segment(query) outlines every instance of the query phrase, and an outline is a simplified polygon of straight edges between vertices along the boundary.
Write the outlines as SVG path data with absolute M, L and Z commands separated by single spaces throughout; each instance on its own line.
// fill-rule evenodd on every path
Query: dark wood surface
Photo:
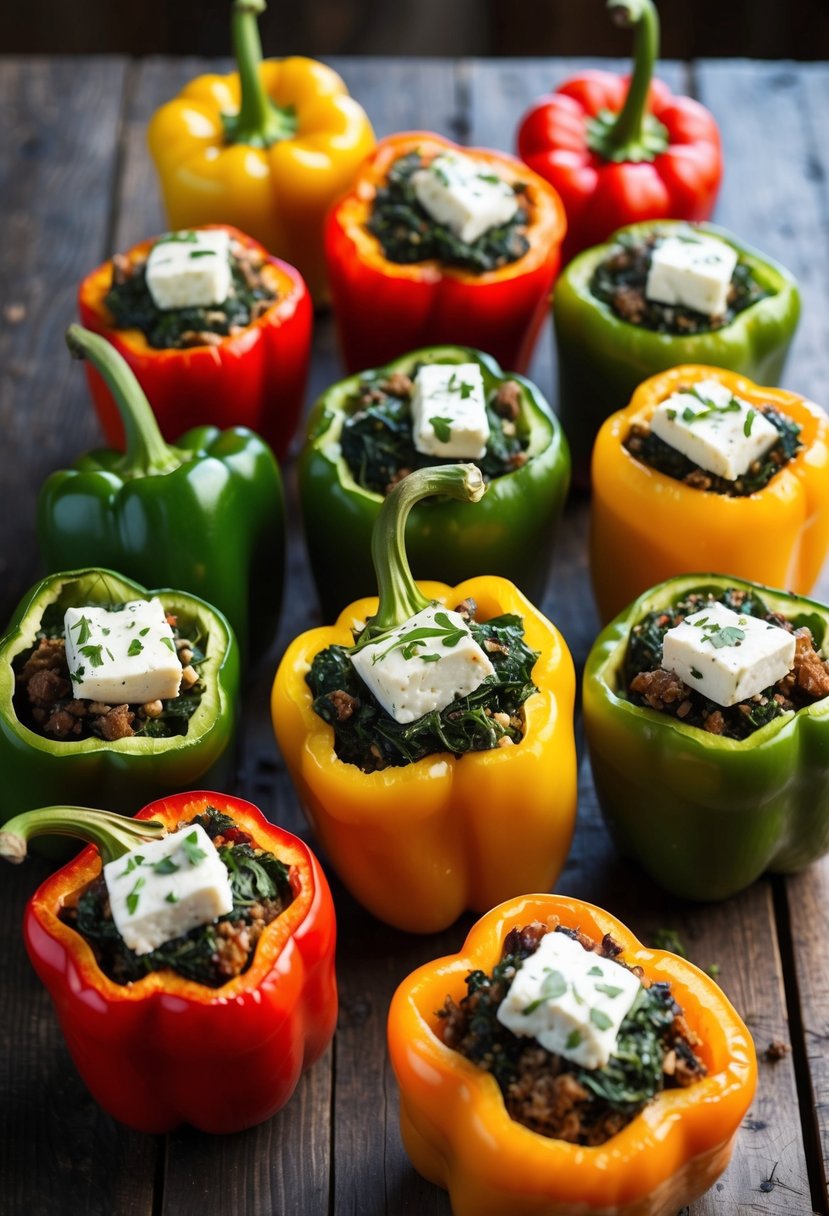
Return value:
M 435 937 L 413 938 L 374 922 L 333 880 L 340 927 L 338 966 L 342 1013 L 335 1043 L 278 1117 L 248 1133 L 217 1139 L 186 1131 L 154 1139 L 125 1130 L 99 1111 L 74 1072 L 47 1000 L 26 960 L 19 933 L 23 905 L 46 866 L 37 861 L 0 877 L 0 1213 L 108 1216 L 326 1216 L 448 1213 L 447 1197 L 413 1173 L 399 1141 L 396 1090 L 383 1046 L 386 1010 L 393 988 L 415 965 L 458 948 L 472 918 Z M 34 534 L 34 494 L 47 473 L 100 442 L 80 368 L 69 361 L 62 339 L 80 277 L 105 256 L 163 228 L 156 184 L 143 143 L 148 114 L 205 64 L 192 60 L 92 60 L 5 60 L 0 68 L 0 103 L 5 122 L 0 154 L 0 460 L 4 508 L 0 514 L 0 620 L 38 573 Z M 616 856 L 600 820 L 587 763 L 582 760 L 578 825 L 572 854 L 557 889 L 605 905 L 647 942 L 659 928 L 675 930 L 699 966 L 718 965 L 721 984 L 752 1029 L 761 1058 L 759 1089 L 729 1168 L 715 1189 L 692 1206 L 690 1216 L 728 1216 L 736 1212 L 829 1215 L 824 1164 L 829 1154 L 829 861 L 793 879 L 766 879 L 724 905 L 702 906 L 673 902 Z M 804 314 L 785 382 L 826 405 L 829 379 L 829 155 L 823 136 L 829 99 L 829 67 L 739 62 L 666 65 L 664 75 L 710 104 L 723 126 L 728 167 L 717 219 L 790 266 L 803 286 Z M 532 98 L 573 71 L 574 61 L 403 61 L 343 59 L 336 64 L 383 134 L 407 127 L 432 127 L 464 141 L 511 147 L 516 118 Z M 246 691 L 244 735 L 237 790 L 259 804 L 272 819 L 308 835 L 272 736 L 266 703 L 275 663 L 288 639 L 319 620 L 299 535 L 292 467 L 288 467 L 291 541 L 285 613 L 278 645 Z M 587 502 L 578 498 L 569 504 L 544 608 L 561 629 L 581 666 L 597 631 L 586 568 Z M 309 399 L 341 375 L 329 318 L 319 319 Z M 543 335 L 532 373 L 544 392 L 554 397 L 550 331 Z M 776 1064 L 761 1059 L 771 1039 L 787 1041 L 793 1050 Z M 825 571 L 816 595 L 829 600 L 829 572 Z

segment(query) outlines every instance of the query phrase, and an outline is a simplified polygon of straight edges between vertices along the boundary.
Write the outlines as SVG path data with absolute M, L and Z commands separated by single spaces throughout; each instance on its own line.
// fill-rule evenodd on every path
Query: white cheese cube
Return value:
M 650 422 L 652 432 L 703 469 L 732 481 L 745 474 L 753 462 L 764 456 L 780 439 L 780 434 L 761 412 L 742 399 L 734 396 L 728 388 L 716 380 L 704 380 L 695 384 L 691 390 L 675 393 L 660 404 L 653 412 Z
M 448 228 L 460 240 L 467 244 L 472 244 L 491 228 L 505 223 L 512 219 L 518 209 L 518 203 L 512 186 L 499 177 L 489 164 L 461 154 L 448 152 L 437 155 L 426 168 L 418 170 L 412 175 L 411 182 L 418 201 L 436 222 Z
M 117 704 L 141 704 L 158 699 L 164 700 L 177 697 L 183 673 L 171 627 L 166 620 L 165 609 L 158 598 L 130 602 L 116 610 L 92 606 L 69 608 L 64 616 L 64 634 L 67 658 L 74 697 Z
M 433 605 L 418 613 L 379 641 L 368 645 L 351 656 L 351 661 L 358 674 L 386 711 L 400 724 L 409 723 L 432 711 L 440 711 L 456 699 L 474 691 L 495 671 L 487 655 L 473 638 L 466 622 L 461 615 L 438 605 Z
M 565 933 L 554 931 L 543 936 L 536 952 L 523 961 L 516 973 L 508 993 L 497 1010 L 497 1019 L 516 1035 L 536 1038 L 542 1047 L 585 1068 L 592 1069 L 605 1066 L 614 1052 L 620 1026 L 640 992 L 641 983 L 635 974 L 618 963 L 588 951 Z
M 210 838 L 200 825 L 193 823 L 158 840 L 149 841 L 102 868 L 115 925 L 128 947 L 138 954 L 145 954 L 201 925 L 207 924 L 232 910 L 233 899 L 227 870 Z
M 737 251 L 724 241 L 708 236 L 692 234 L 667 237 L 656 246 L 652 254 L 646 285 L 646 298 L 669 305 L 680 305 L 708 316 L 718 316 L 726 311 L 729 287 L 738 259 Z
M 796 643 L 794 635 L 779 626 L 748 615 L 737 614 L 718 601 L 690 615 L 680 624 L 666 632 L 663 645 L 663 667 L 679 676 L 684 682 L 717 704 L 726 707 L 745 700 L 773 685 L 793 668 Z
M 423 454 L 466 459 L 482 459 L 490 434 L 483 380 L 480 365 L 470 364 L 424 364 L 416 374 L 411 402 L 412 431 L 415 448 Z
M 146 263 L 146 280 L 148 289 L 157 308 L 163 310 L 209 307 L 221 304 L 227 299 L 231 289 L 230 247 L 229 234 L 221 230 L 199 231 L 178 231 L 162 238 L 153 246 Z

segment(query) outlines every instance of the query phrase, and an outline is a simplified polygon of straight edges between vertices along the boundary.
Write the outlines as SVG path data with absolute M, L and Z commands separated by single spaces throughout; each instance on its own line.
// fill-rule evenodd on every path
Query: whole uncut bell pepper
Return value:
M 228 225 L 204 225 L 229 231 L 231 239 L 264 255 L 264 274 L 276 297 L 272 304 L 245 328 L 212 344 L 156 350 L 139 328 L 118 328 L 105 302 L 113 280 L 113 260 L 106 261 L 84 279 L 79 290 L 78 307 L 81 324 L 108 340 L 127 362 L 150 401 L 161 432 L 169 442 L 195 426 L 246 426 L 263 436 L 281 460 L 286 454 L 302 411 L 310 353 L 313 310 L 305 284 L 294 267 L 272 256 L 256 241 Z M 119 408 L 96 367 L 86 365 L 91 395 L 106 439 L 114 448 L 124 448 L 125 432 Z M 150 238 L 134 246 L 123 256 L 132 264 L 144 260 L 158 238 Z
M 723 571 L 805 595 L 814 587 L 829 549 L 829 420 L 824 411 L 794 392 L 762 387 L 721 368 L 681 366 L 649 379 L 638 387 L 629 406 L 610 417 L 601 428 L 593 450 L 590 561 L 594 592 L 602 619 L 607 621 L 648 588 L 672 576 L 704 569 Z M 800 449 L 764 488 L 746 496 L 729 496 L 695 488 L 642 463 L 623 444 L 633 426 L 647 424 L 657 406 L 681 387 L 712 379 L 725 384 L 733 394 L 755 406 L 768 405 L 800 426 Z
M 413 349 L 440 343 L 455 343 L 481 349 L 493 356 L 503 367 L 525 371 L 548 306 L 550 291 L 560 264 L 560 247 L 565 228 L 564 210 L 553 188 L 510 155 L 479 148 L 464 149 L 430 132 L 406 132 L 383 139 L 358 174 L 352 189 L 332 208 L 326 224 L 325 248 L 341 351 L 349 372 L 385 363 Z M 448 150 L 471 155 L 508 183 L 524 184 L 523 198 L 528 208 L 528 251 L 516 261 L 479 274 L 432 260 L 403 264 L 387 260 L 379 240 L 366 229 L 377 190 L 385 183 L 392 164 L 415 151 L 428 160 Z
M 73 469 L 54 472 L 43 485 L 38 498 L 38 537 L 42 557 L 48 571 L 94 562 L 107 565 L 150 585 L 168 583 L 201 596 L 226 614 L 237 636 L 244 661 L 266 650 L 276 633 L 281 600 L 284 553 L 284 511 L 281 475 L 271 450 L 257 435 L 241 427 L 221 431 L 209 426 L 198 427 L 181 436 L 174 447 L 163 441 L 146 397 L 122 357 L 102 338 L 73 325 L 66 334 L 72 355 L 90 360 L 105 380 L 119 409 L 127 438 L 126 451 L 98 450 L 80 458 Z
M 744 739 L 724 738 L 627 699 L 622 670 L 631 630 L 647 613 L 673 605 L 693 591 L 720 593 L 731 587 L 756 591 L 771 611 L 777 611 L 797 626 L 808 625 L 817 649 L 829 640 L 829 608 L 815 602 L 730 576 L 695 574 L 669 579 L 643 594 L 613 621 L 598 638 L 586 663 L 583 694 L 585 728 L 597 793 L 603 813 L 622 852 L 635 858 L 658 884 L 677 896 L 708 901 L 726 898 L 747 887 L 764 871 L 795 872 L 829 851 L 829 697 L 777 717 Z
M 264 0 L 235 0 L 232 11 L 232 40 L 238 72 L 227 75 L 200 75 L 154 114 L 148 128 L 148 146 L 156 166 L 170 227 L 185 228 L 211 223 L 232 223 L 261 242 L 271 253 L 297 266 L 316 301 L 325 298 L 326 282 L 323 252 L 323 223 L 328 206 L 350 185 L 357 167 L 374 145 L 374 133 L 363 108 L 349 96 L 340 75 L 324 64 L 300 56 L 263 61 L 256 18 L 265 8 Z
M 571 447 L 574 466 L 585 480 L 593 441 L 604 419 L 627 404 L 641 380 L 681 364 L 707 364 L 735 371 L 760 383 L 778 385 L 800 315 L 799 293 L 794 278 L 785 268 L 713 225 L 703 224 L 696 229 L 730 243 L 766 295 L 736 314 L 730 322 L 716 330 L 686 335 L 664 334 L 624 320 L 590 290 L 596 268 L 610 256 L 613 241 L 584 252 L 567 266 L 557 282 L 553 315 L 558 355 L 559 413 Z M 613 236 L 640 240 L 655 232 L 668 236 L 685 229 L 685 224 L 662 221 L 628 226 Z
M 455 1216 L 624 1216 L 667 1216 L 698 1197 L 713 1184 L 728 1164 L 736 1134 L 752 1099 L 756 1083 L 756 1054 L 747 1028 L 713 980 L 676 955 L 644 947 L 618 920 L 593 905 L 554 895 L 528 895 L 497 906 L 473 926 L 460 953 L 425 964 L 404 980 L 393 997 L 388 1020 L 389 1052 L 400 1090 L 402 1139 L 415 1168 L 429 1180 L 447 1189 Z M 702 1041 L 696 1048 L 707 1067 L 707 1076 L 686 1088 L 664 1089 L 621 1131 L 599 1147 L 586 1147 L 543 1136 L 510 1119 L 494 1076 L 442 1042 L 437 1014 L 449 993 L 458 1002 L 466 993 L 465 976 L 475 968 L 490 973 L 499 960 L 508 931 L 552 918 L 599 941 L 608 933 L 621 947 L 624 962 L 641 967 L 648 980 L 668 981 L 689 1025 Z
M 163 792 L 189 789 L 212 782 L 223 785 L 233 774 L 236 709 L 239 687 L 239 655 L 227 618 L 204 601 L 178 590 L 147 591 L 143 586 L 107 569 L 91 568 L 49 575 L 22 598 L 0 643 L 0 769 L 4 782 L 2 818 L 46 804 L 72 800 L 79 803 L 98 801 L 119 812 L 131 813 Z M 16 705 L 16 668 L 37 645 L 43 618 L 62 624 L 65 609 L 90 605 L 110 606 L 156 596 L 177 619 L 180 635 L 198 641 L 206 657 L 197 670 L 204 690 L 197 708 L 188 720 L 186 733 L 164 738 L 135 736 L 110 741 L 92 736 L 76 740 L 48 738 L 23 724 Z
M 323 1053 L 335 1031 L 337 996 L 334 968 L 335 926 L 334 908 L 326 880 L 312 852 L 298 838 L 268 822 L 254 805 L 225 794 L 200 792 L 163 798 L 148 805 L 132 820 L 85 808 L 54 806 L 11 820 L 0 835 L 0 856 L 20 862 L 30 836 L 58 831 L 93 843 L 41 885 L 28 904 L 24 921 L 25 943 L 31 962 L 51 997 L 72 1059 L 91 1094 L 109 1114 L 138 1131 L 158 1135 L 185 1123 L 210 1133 L 234 1133 L 269 1118 L 289 1100 L 301 1075 Z M 119 984 L 102 972 L 87 941 L 59 915 L 100 872 L 101 866 L 203 812 L 209 805 L 230 816 L 256 847 L 272 852 L 290 868 L 289 881 L 295 896 L 287 908 L 264 928 L 249 968 L 217 989 L 187 979 L 170 970 L 156 971 L 128 984 Z
M 403 537 L 409 509 L 423 497 L 438 493 L 473 501 L 483 492 L 483 481 L 474 465 L 416 471 L 399 483 L 383 504 L 374 531 L 372 546 L 380 599 L 363 599 L 345 608 L 334 626 L 306 631 L 289 646 L 277 672 L 271 699 L 276 738 L 305 810 L 320 841 L 345 885 L 371 913 L 390 924 L 412 932 L 434 932 L 449 926 L 466 907 L 481 910 L 523 889 L 548 889 L 562 869 L 573 832 L 576 803 L 576 765 L 572 717 L 574 681 L 572 658 L 557 630 L 507 580 L 489 576 L 469 579 L 455 587 L 429 582 L 415 584 L 408 566 Z M 365 637 L 376 638 L 435 601 L 452 608 L 469 597 L 476 601 L 480 621 L 511 612 L 522 618 L 527 646 L 540 653 L 531 673 L 537 689 L 524 704 L 525 733 L 518 745 L 456 755 L 444 751 L 408 764 L 368 773 L 336 756 L 333 729 L 315 713 L 306 675 L 315 656 L 330 645 L 351 646 L 354 630 L 367 621 Z
M 658 15 L 653 0 L 608 0 L 608 7 L 621 23 L 635 25 L 634 70 L 630 79 L 602 70 L 587 70 L 536 101 L 520 122 L 517 139 L 519 153 L 529 166 L 558 190 L 566 211 L 568 228 L 564 246 L 565 262 L 584 249 L 605 240 L 617 228 L 637 221 L 668 217 L 696 221 L 708 219 L 713 211 L 722 175 L 720 137 L 713 115 L 696 100 L 672 94 L 663 82 L 651 78 L 660 43 Z
M 476 363 L 480 366 L 487 396 L 510 380 L 520 389 L 520 412 L 515 423 L 528 434 L 527 462 L 490 481 L 484 499 L 477 505 L 443 498 L 425 502 L 407 523 L 406 546 L 415 574 L 453 583 L 484 570 L 510 579 L 532 600 L 541 600 L 549 571 L 556 528 L 569 485 L 569 455 L 561 428 L 547 403 L 531 381 L 505 373 L 491 357 L 467 347 L 437 346 L 413 352 L 383 367 L 339 382 L 319 397 L 308 420 L 308 436 L 298 463 L 303 528 L 324 618 L 332 617 L 344 603 L 359 597 L 375 585 L 370 555 L 371 534 L 383 501 L 382 495 L 358 485 L 340 451 L 340 438 L 345 420 L 360 408 L 360 383 L 365 379 L 386 378 L 396 373 L 411 376 L 421 363 Z

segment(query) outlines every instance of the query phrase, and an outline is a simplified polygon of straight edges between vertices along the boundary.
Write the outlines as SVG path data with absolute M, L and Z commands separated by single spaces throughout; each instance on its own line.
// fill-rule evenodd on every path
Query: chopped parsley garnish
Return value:
M 183 838 L 182 847 L 191 866 L 196 865 L 207 856 L 206 852 L 199 846 L 197 834 L 195 831 Z
M 130 643 L 127 652 L 128 657 L 136 657 L 144 650 L 143 643 L 137 638 L 133 638 Z
M 146 879 L 143 877 L 139 877 L 133 887 L 131 892 L 126 896 L 126 904 L 127 910 L 130 915 L 134 915 L 137 909 L 140 897 L 139 892 L 146 884 Z
M 153 872 L 160 875 L 169 875 L 178 871 L 181 867 L 173 860 L 172 856 L 167 856 L 152 865 Z
M 451 431 L 453 419 L 442 416 L 434 416 L 429 419 L 430 426 L 431 425 L 438 440 L 443 443 L 448 443 L 451 438 Z
M 592 1024 L 596 1026 L 599 1030 L 606 1030 L 610 1028 L 613 1023 L 611 1018 L 603 1011 L 595 1007 L 591 1007 L 589 1013 L 589 1017 Z
M 93 668 L 97 668 L 103 666 L 104 662 L 103 655 L 103 644 L 80 646 L 79 651 L 88 659 Z
M 568 984 L 563 974 L 557 970 L 550 970 L 540 985 L 540 996 L 525 1007 L 522 1012 L 525 1016 L 529 1016 L 548 1000 L 552 1000 L 564 995 L 567 990 Z
M 78 635 L 75 640 L 78 645 L 82 645 L 88 641 L 91 635 L 91 629 L 89 619 L 82 615 L 79 620 L 71 627 L 71 631 L 78 631 Z

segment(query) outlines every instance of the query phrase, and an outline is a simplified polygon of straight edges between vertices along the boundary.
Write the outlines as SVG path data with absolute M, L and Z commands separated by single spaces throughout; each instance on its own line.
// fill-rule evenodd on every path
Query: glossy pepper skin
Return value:
M 361 169 L 352 188 L 330 211 L 325 232 L 325 249 L 342 356 L 349 372 L 383 364 L 413 349 L 443 343 L 455 343 L 485 350 L 504 367 L 525 371 L 548 306 L 549 294 L 560 264 L 560 247 L 566 226 L 560 199 L 549 185 L 510 155 L 479 148 L 465 149 L 430 132 L 406 132 L 383 139 Z M 429 159 L 448 150 L 467 153 L 488 166 L 507 183 L 526 183 L 524 198 L 529 204 L 528 251 L 520 260 L 480 275 L 442 264 L 434 259 L 408 265 L 388 261 L 377 238 L 366 229 L 377 188 L 385 182 L 392 163 L 416 150 Z
M 771 610 L 811 629 L 816 648 L 825 647 L 829 633 L 829 607 L 730 576 L 693 574 L 665 581 L 638 598 L 599 635 L 585 666 L 583 694 L 585 728 L 598 798 L 606 820 L 622 853 L 635 858 L 658 884 L 679 897 L 707 901 L 724 899 L 744 889 L 765 871 L 795 872 L 829 851 L 829 697 L 779 717 L 743 740 L 725 739 L 661 713 L 629 703 L 619 681 L 630 631 L 649 611 L 672 605 L 694 590 L 717 593 L 730 587 L 755 589 Z
M 303 1071 L 317 1060 L 331 1041 L 337 1019 L 337 994 L 334 970 L 335 916 L 328 884 L 313 854 L 301 840 L 266 820 L 256 806 L 225 794 L 202 792 L 160 798 L 128 822 L 135 837 L 126 847 L 137 848 L 144 822 L 161 823 L 171 830 L 211 806 L 231 816 L 257 847 L 273 852 L 289 866 L 294 901 L 264 929 L 249 969 L 219 988 L 210 988 L 163 969 L 123 986 L 111 980 L 100 970 L 88 943 L 59 917 L 59 909 L 99 874 L 102 860 L 92 845 L 41 885 L 27 905 L 24 922 L 25 944 L 34 969 L 49 992 L 73 1061 L 93 1097 L 112 1117 L 146 1134 L 163 1134 L 185 1123 L 208 1133 L 234 1133 L 268 1119 L 289 1100 Z M 103 850 L 106 861 L 124 852 Z
M 106 338 L 127 362 L 150 401 L 163 438 L 171 442 L 190 428 L 207 425 L 219 427 L 244 426 L 256 431 L 270 444 L 279 459 L 284 459 L 301 415 L 310 356 L 313 305 L 299 271 L 267 253 L 262 245 L 229 225 L 203 225 L 228 231 L 232 240 L 262 253 L 266 260 L 265 276 L 278 297 L 265 312 L 240 332 L 223 338 L 215 345 L 203 345 L 179 349 L 153 349 L 140 329 L 121 329 L 115 323 L 104 301 L 112 283 L 113 260 L 105 262 L 84 278 L 77 297 L 81 325 Z M 92 398 L 108 444 L 123 451 L 125 434 L 120 411 L 99 371 L 88 363 L 87 372 Z M 124 255 L 132 264 L 145 258 L 158 238 L 151 238 L 134 246 Z
M 593 450 L 590 561 L 594 593 L 602 620 L 609 620 L 649 587 L 672 576 L 704 569 L 723 571 L 805 595 L 814 587 L 829 549 L 829 417 L 818 407 L 793 392 L 759 386 L 729 371 L 696 365 L 678 367 L 649 379 L 637 388 L 629 407 L 611 416 L 601 428 Z M 763 489 L 749 496 L 733 497 L 696 489 L 653 469 L 636 459 L 623 445 L 632 425 L 648 423 L 657 405 L 682 386 L 712 379 L 722 382 L 734 394 L 756 406 L 767 404 L 800 425 L 802 449 Z
M 432 933 L 449 926 L 467 908 L 482 910 L 527 887 L 549 888 L 562 870 L 573 832 L 576 804 L 576 769 L 573 724 L 574 677 L 572 659 L 560 634 L 509 581 L 492 576 L 473 578 L 453 587 L 431 581 L 415 585 L 407 568 L 402 578 L 398 569 L 406 511 L 391 522 L 395 543 L 383 525 L 392 518 L 389 495 L 374 534 L 374 552 L 397 549 L 380 578 L 381 599 L 363 599 L 347 606 L 333 626 L 302 633 L 288 648 L 277 672 L 272 695 L 272 714 L 277 741 L 310 822 L 344 884 L 372 914 L 394 926 L 411 932 Z M 475 599 L 481 621 L 508 612 L 523 617 L 526 643 L 540 654 L 531 674 L 538 689 L 524 704 L 526 727 L 523 740 L 514 746 L 464 754 L 437 753 L 403 767 L 367 773 L 335 756 L 333 729 L 314 712 L 306 675 L 315 656 L 329 645 L 352 646 L 354 628 L 364 621 L 375 634 L 405 620 L 433 600 L 452 608 L 468 597 Z M 440 476 L 431 492 L 463 493 L 453 475 L 466 465 L 419 471 Z M 416 472 L 396 488 L 397 503 L 408 493 Z
M 686 336 L 659 333 L 621 319 L 592 293 L 590 285 L 597 266 L 608 258 L 613 242 L 588 250 L 571 262 L 557 281 L 553 314 L 558 355 L 559 413 L 572 450 L 574 467 L 586 482 L 592 443 L 604 419 L 627 404 L 639 383 L 654 374 L 682 364 L 708 364 L 735 371 L 760 383 L 778 385 L 800 315 L 800 297 L 795 280 L 785 268 L 713 225 L 701 224 L 697 230 L 721 238 L 737 250 L 741 261 L 748 265 L 759 285 L 771 294 L 740 312 L 730 323 L 715 331 Z M 682 222 L 660 221 L 627 226 L 615 234 L 641 239 L 655 231 L 669 235 L 686 227 Z
M 709 977 L 677 955 L 646 948 L 616 919 L 593 905 L 560 896 L 539 894 L 512 899 L 487 913 L 473 926 L 460 953 L 423 965 L 402 982 L 391 1003 L 388 1022 L 389 1053 L 400 1090 L 402 1139 L 414 1166 L 424 1177 L 448 1190 L 454 1216 L 649 1216 L 671 1216 L 712 1186 L 728 1163 L 736 1134 L 753 1096 L 756 1083 L 756 1058 L 750 1035 L 728 1000 Z M 629 1125 L 601 1147 L 583 1147 L 540 1135 L 509 1118 L 495 1078 L 443 1043 L 436 1014 L 449 994 L 458 1002 L 466 993 L 465 976 L 476 968 L 490 972 L 501 956 L 503 940 L 511 929 L 550 919 L 600 940 L 608 932 L 623 949 L 624 962 L 641 966 L 649 979 L 669 982 L 691 1028 L 703 1042 L 697 1047 L 709 1074 L 690 1087 L 662 1091 Z
M 608 6 L 623 23 L 635 25 L 634 71 L 630 79 L 602 70 L 586 70 L 537 100 L 521 120 L 517 136 L 518 152 L 528 165 L 557 189 L 566 210 L 568 227 L 564 247 L 565 262 L 586 248 L 603 241 L 620 226 L 643 220 L 669 218 L 699 221 L 708 219 L 713 212 L 722 174 L 720 136 L 712 113 L 692 98 L 673 95 L 664 83 L 651 77 L 658 54 L 659 28 L 656 6 L 649 0 L 609 0 Z
M 273 254 L 297 266 L 317 303 L 327 297 L 322 225 L 329 205 L 349 187 L 359 164 L 375 144 L 373 129 L 362 107 L 350 97 L 340 76 L 325 64 L 298 56 L 263 62 L 256 20 L 265 7 L 263 0 L 235 0 L 232 19 L 232 38 L 238 71 L 229 75 L 200 75 L 154 114 L 148 128 L 148 145 L 157 170 L 170 227 L 185 228 L 214 222 L 234 224 L 261 242 Z
M 145 587 L 107 569 L 89 568 L 49 575 L 22 598 L 0 643 L 0 770 L 4 780 L 3 818 L 44 805 L 69 801 L 80 803 L 102 802 L 111 809 L 130 814 L 160 793 L 228 782 L 233 774 L 236 709 L 239 687 L 239 655 L 227 618 L 202 600 L 178 590 L 148 591 Z M 44 612 L 73 606 L 117 604 L 158 595 L 168 612 L 177 616 L 184 637 L 191 628 L 203 636 L 206 659 L 198 670 L 206 689 L 184 735 L 163 739 L 132 737 L 109 742 L 95 737 L 74 741 L 51 740 L 23 725 L 14 708 L 16 660 L 37 645 L 37 635 Z
M 105 379 L 119 407 L 127 435 L 126 453 L 100 449 L 80 458 L 73 469 L 54 472 L 42 486 L 38 499 L 38 539 L 42 557 L 48 571 L 93 562 L 110 566 L 147 584 L 172 583 L 209 601 L 227 615 L 236 634 L 244 662 L 268 649 L 276 631 L 281 603 L 284 556 L 284 508 L 281 475 L 271 450 L 259 436 L 239 426 L 223 431 L 204 425 L 182 435 L 174 448 L 163 441 L 146 398 L 126 363 L 104 339 L 73 325 L 66 335 L 72 354 L 92 361 Z
M 517 424 L 526 428 L 529 438 L 528 463 L 490 482 L 484 499 L 476 505 L 443 499 L 426 502 L 407 522 L 406 545 L 415 573 L 454 583 L 483 570 L 509 578 L 532 600 L 542 599 L 550 565 L 555 534 L 569 484 L 569 453 L 561 428 L 547 403 L 531 381 L 505 373 L 491 357 L 468 347 L 438 346 L 412 352 L 378 370 L 379 374 L 412 374 L 419 363 L 478 363 L 487 395 L 509 380 L 519 383 L 522 409 Z M 375 586 L 370 554 L 371 533 L 383 500 L 382 496 L 357 484 L 338 448 L 342 427 L 350 412 L 349 401 L 358 396 L 362 376 L 356 375 L 334 385 L 316 402 L 308 421 L 308 435 L 298 462 L 303 527 L 315 582 L 325 618 L 332 618 L 344 603 L 360 597 Z

